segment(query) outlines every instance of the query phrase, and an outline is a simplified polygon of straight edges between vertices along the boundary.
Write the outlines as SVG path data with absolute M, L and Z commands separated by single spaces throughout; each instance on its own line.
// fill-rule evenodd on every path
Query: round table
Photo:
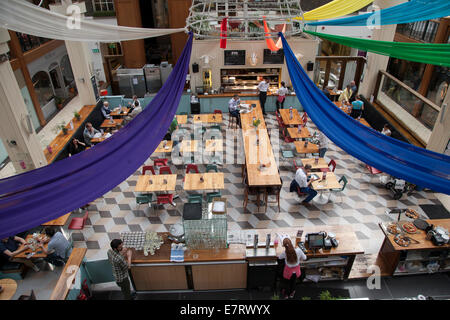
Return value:
M 16 281 L 12 279 L 7 278 L 5 279 L 0 279 L 0 285 L 3 289 L 3 290 L 0 294 L 0 300 L 9 300 L 13 297 L 16 292 L 17 288 L 17 283 Z

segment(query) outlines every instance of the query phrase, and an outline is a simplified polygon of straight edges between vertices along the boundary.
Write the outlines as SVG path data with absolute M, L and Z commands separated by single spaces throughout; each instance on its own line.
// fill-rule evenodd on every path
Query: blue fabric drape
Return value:
M 328 138 L 345 151 L 361 161 L 389 174 L 420 186 L 429 188 L 435 191 L 450 194 L 450 157 L 445 155 L 414 146 L 384 135 L 358 122 L 343 112 L 329 100 L 307 75 L 296 58 L 283 35 L 278 33 L 282 39 L 286 62 L 291 80 L 297 96 L 308 115 L 315 124 Z
M 193 36 L 191 32 L 187 43 L 175 67 L 162 88 L 145 109 L 128 124 L 110 138 L 86 151 L 35 170 L 0 180 L 0 239 L 24 231 L 61 216 L 82 206 L 100 197 L 128 178 L 144 163 L 157 147 L 169 128 L 178 107 L 185 83 L 191 54 Z
M 308 22 L 305 24 L 312 25 L 318 25 L 323 26 L 327 25 L 340 26 L 366 26 L 385 25 L 409 23 L 419 21 L 434 19 L 450 15 L 450 0 L 411 0 L 411 1 L 395 6 L 370 13 L 343 18 L 322 21 Z

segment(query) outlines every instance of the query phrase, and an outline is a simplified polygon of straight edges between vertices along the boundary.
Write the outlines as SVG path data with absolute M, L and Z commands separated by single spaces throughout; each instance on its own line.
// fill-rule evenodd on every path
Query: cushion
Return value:
M 12 262 L 8 262 L 0 266 L 0 270 L 4 272 L 7 271 L 13 271 L 20 270 L 22 266 L 22 264 L 20 263 Z

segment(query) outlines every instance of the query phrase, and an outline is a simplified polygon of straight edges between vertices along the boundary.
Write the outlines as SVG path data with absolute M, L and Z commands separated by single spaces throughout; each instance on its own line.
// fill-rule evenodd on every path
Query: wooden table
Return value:
M 158 192 L 175 191 L 176 187 L 176 183 L 177 175 L 175 174 L 167 174 L 162 175 L 142 175 L 138 177 L 138 180 L 135 188 L 135 192 L 144 192 L 142 193 Z M 167 183 L 165 185 L 163 180 L 166 179 Z M 150 185 L 150 179 L 153 182 Z
M 103 128 L 116 128 L 118 126 L 122 125 L 124 120 L 122 119 L 113 119 L 113 121 L 115 122 L 111 123 L 110 119 L 105 119 L 101 125 L 100 127 Z
M 223 118 L 222 119 L 222 114 L 200 114 L 198 115 L 194 115 L 194 123 L 221 123 Z
M 123 108 L 121 109 L 123 112 L 124 113 L 120 113 L 119 110 L 115 111 L 113 111 L 109 114 L 112 116 L 120 116 L 122 117 L 127 116 L 130 110 L 130 108 L 125 107 L 121 107 Z
M 217 190 L 224 189 L 224 172 L 209 172 L 211 173 L 187 174 L 186 173 L 184 185 L 184 190 L 188 191 L 199 190 Z M 200 177 L 203 177 L 204 181 L 202 182 L 200 181 Z
M 166 142 L 166 147 L 168 148 L 164 148 L 164 141 L 161 141 L 158 147 L 157 148 L 154 152 L 155 153 L 171 153 L 173 148 L 173 141 L 169 140 L 167 141 Z
M 177 122 L 179 125 L 184 124 L 188 123 L 187 122 L 187 117 L 189 116 L 185 115 L 176 115 Z
M 328 168 L 328 164 L 326 162 L 324 158 L 319 158 L 319 160 L 317 164 L 315 162 L 315 158 L 302 158 L 301 160 L 303 164 L 303 166 L 307 166 L 305 165 L 309 164 L 311 165 L 313 170 L 316 170 Z
M 181 143 L 180 148 L 180 152 L 189 152 L 193 153 L 197 152 L 198 148 L 198 140 L 183 140 Z
M 352 113 L 351 112 L 352 106 L 350 105 L 342 105 L 344 104 L 340 101 L 337 101 L 333 102 L 333 103 L 344 112 L 348 114 Z
M 307 127 L 306 126 L 300 129 L 302 130 L 299 133 L 297 127 L 295 128 L 287 128 L 287 130 L 291 138 L 296 139 L 302 139 L 311 137 L 311 135 Z
M 70 124 L 65 125 L 69 130 L 68 134 L 64 135 L 62 130 L 49 145 L 53 151 L 50 154 L 47 148 L 44 149 L 44 154 L 46 158 L 48 164 L 52 163 L 67 144 L 70 141 L 77 130 L 84 122 L 95 108 L 95 105 L 85 105 L 79 112 L 80 116 L 80 120 L 78 120 L 74 117 L 72 120 L 73 122 L 74 130 L 70 130 Z
M 213 140 L 206 140 L 205 143 L 205 151 L 208 152 L 222 152 L 223 150 L 223 140 L 221 139 L 215 139 Z
M 338 93 L 332 90 L 328 89 L 328 91 L 331 97 L 331 99 L 333 102 L 337 100 L 340 95 L 340 93 Z
M 290 114 L 289 109 L 280 109 L 280 114 L 284 124 L 287 125 L 299 125 L 303 124 L 303 121 L 298 111 L 298 110 L 293 108 L 292 110 L 293 112 L 293 117 L 294 118 L 290 119 Z
M 43 224 L 41 225 L 44 226 L 64 226 L 68 220 L 71 214 L 71 212 L 58 218 Z
M 42 251 L 39 253 L 37 253 L 33 255 L 30 259 L 34 259 L 43 258 L 47 257 L 47 254 L 44 253 L 41 247 L 37 247 L 35 251 L 36 252 Z M 20 253 L 15 256 L 17 258 L 26 258 L 27 254 L 34 252 L 30 249 L 28 249 Z M 28 240 L 33 238 L 33 236 L 31 234 L 26 237 L 25 241 L 28 243 Z M 48 242 L 44 244 L 45 249 L 48 249 Z M 22 244 L 19 246 L 19 250 L 20 249 L 24 248 L 24 244 Z
M 258 100 L 247 100 L 246 103 L 257 105 L 250 113 L 242 113 L 241 116 L 242 129 L 244 144 L 248 182 L 250 186 L 260 187 L 273 186 L 280 186 L 281 182 L 277 165 L 273 152 L 270 140 L 267 131 L 266 126 L 259 102 Z M 256 145 L 256 136 L 257 132 L 252 124 L 253 122 L 253 117 L 260 118 L 261 122 L 258 128 L 259 145 Z M 261 167 L 262 163 L 265 167 Z
M 341 189 L 343 185 L 340 185 L 336 176 L 333 172 L 327 172 L 325 181 L 323 181 L 323 172 L 315 172 L 311 174 L 314 174 L 318 176 L 320 180 L 312 182 L 312 188 L 317 191 L 320 191 L 334 189 Z
M 98 138 L 92 138 L 91 141 L 92 144 L 97 144 L 102 142 L 106 140 L 107 138 L 106 139 L 104 134 L 102 137 Z
M 315 153 L 319 153 L 319 146 L 310 142 L 308 142 L 307 147 L 303 146 L 305 145 L 305 142 L 303 141 L 294 141 L 294 144 L 296 148 L 297 153 L 302 154 Z
M 358 121 L 362 124 L 370 128 L 371 128 L 370 124 L 363 118 L 358 119 L 360 120 L 356 119 L 354 119 Z
M 13 297 L 16 292 L 17 288 L 17 283 L 15 280 L 8 278 L 4 278 L 6 279 L 0 279 L 0 285 L 3 289 L 3 290 L 0 294 L 0 300 L 9 300 Z

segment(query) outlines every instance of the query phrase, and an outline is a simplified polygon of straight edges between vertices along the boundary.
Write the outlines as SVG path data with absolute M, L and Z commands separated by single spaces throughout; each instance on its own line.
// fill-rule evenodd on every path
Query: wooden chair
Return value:
M 282 130 L 282 134 L 284 142 L 288 143 L 292 143 L 296 140 L 288 136 L 287 128 L 285 128 Z
M 256 201 L 258 209 L 258 213 L 260 210 L 260 200 L 261 194 L 263 195 L 263 199 L 265 199 L 266 195 L 266 188 L 250 187 L 248 184 L 247 178 L 246 176 L 244 183 L 245 187 L 244 192 L 244 201 L 243 205 L 246 210 L 249 199 L 249 196 L 256 196 L 256 199 L 252 201 Z
M 282 187 L 282 185 L 280 186 L 266 188 L 265 199 L 265 211 L 267 211 L 268 202 L 269 203 L 278 203 L 278 212 L 280 212 L 280 195 Z M 269 196 L 276 196 L 276 201 L 268 201 Z M 281 182 L 282 184 L 282 180 L 280 177 Z

